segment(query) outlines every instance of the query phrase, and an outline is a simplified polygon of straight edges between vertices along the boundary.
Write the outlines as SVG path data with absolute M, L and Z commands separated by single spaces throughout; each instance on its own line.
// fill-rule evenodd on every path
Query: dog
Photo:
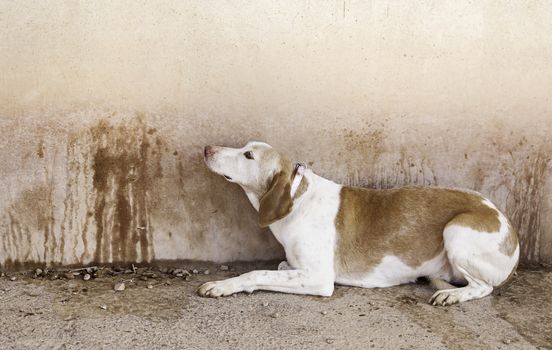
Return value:
M 388 287 L 413 282 L 423 277 L 437 290 L 430 299 L 430 304 L 445 306 L 487 296 L 497 287 L 509 280 L 517 267 L 520 251 L 517 233 L 508 220 L 488 199 L 474 191 L 436 187 L 406 187 L 382 190 L 344 186 L 317 175 L 300 163 L 294 163 L 266 143 L 250 141 L 244 148 L 209 146 L 204 148 L 204 160 L 209 170 L 242 187 L 253 207 L 258 211 L 260 227 L 269 227 L 285 251 L 286 258 L 275 271 L 252 271 L 233 278 L 205 283 L 198 288 L 198 295 L 209 297 L 227 296 L 235 293 L 262 290 L 327 297 L 333 294 L 335 284 L 367 288 Z

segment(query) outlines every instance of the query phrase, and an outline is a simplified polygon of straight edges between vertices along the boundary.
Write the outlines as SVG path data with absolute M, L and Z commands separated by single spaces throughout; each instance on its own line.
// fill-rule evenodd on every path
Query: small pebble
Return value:
M 91 275 L 87 273 L 83 276 L 83 280 L 87 281 L 91 279 Z
M 141 276 L 140 279 L 144 281 L 147 281 L 148 277 L 147 279 L 147 276 Z
M 209 275 L 210 274 L 210 270 L 205 270 L 204 273 L 205 275 Z
M 276 318 L 280 317 L 280 314 L 278 312 L 271 314 L 271 316 L 272 318 Z
M 325 340 L 327 344 L 333 344 L 335 340 L 336 339 L 328 338 Z
M 192 272 L 193 274 L 197 274 L 200 272 L 196 269 L 193 269 Z
M 18 278 L 15 276 L 14 276 L 10 277 L 11 282 L 12 281 L 14 281 Z
M 220 268 L 221 271 L 225 271 L 229 270 L 229 267 L 226 265 L 221 265 Z
M 38 268 L 35 270 L 35 276 L 37 276 L 37 277 L 42 275 L 43 272 L 42 269 Z
M 73 279 L 76 277 L 72 274 L 74 273 L 68 272 L 64 274 L 64 277 L 67 279 Z
M 132 274 L 133 272 L 133 270 L 129 269 L 127 269 L 123 272 L 126 274 Z
M 116 291 L 124 291 L 126 287 L 124 282 L 116 282 L 114 285 L 113 289 Z
M 509 339 L 504 339 L 502 342 L 507 345 L 508 343 L 509 345 L 512 341 Z
M 327 311 L 322 311 L 321 314 L 323 315 L 327 315 Z
M 152 289 L 153 287 L 153 285 L 152 284 L 148 284 L 147 287 L 148 289 Z
M 264 302 L 263 301 L 262 306 L 266 307 L 270 304 L 268 302 Z
M 107 305 L 100 305 L 99 308 L 103 310 L 107 310 Z

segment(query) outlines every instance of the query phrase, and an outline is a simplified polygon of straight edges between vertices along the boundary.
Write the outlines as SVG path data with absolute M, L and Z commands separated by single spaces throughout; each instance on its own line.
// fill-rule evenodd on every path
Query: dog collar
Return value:
M 300 185 L 302 179 L 304 175 L 304 171 L 306 170 L 306 165 L 302 163 L 297 163 L 295 164 L 294 177 L 291 185 L 291 189 L 290 193 L 292 198 L 293 198 Z

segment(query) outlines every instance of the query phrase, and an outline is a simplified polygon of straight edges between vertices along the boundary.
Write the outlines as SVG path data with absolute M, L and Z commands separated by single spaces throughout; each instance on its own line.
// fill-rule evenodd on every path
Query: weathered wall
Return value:
M 3 136 L 0 140 L 0 262 L 6 266 L 35 263 L 79 264 L 93 262 L 139 261 L 182 259 L 237 260 L 276 258 L 283 253 L 268 231 L 257 228 L 255 213 L 239 189 L 207 171 L 202 162 L 202 146 L 213 143 L 238 146 L 251 139 L 265 140 L 297 160 L 306 161 L 318 174 L 346 183 L 384 188 L 410 184 L 460 186 L 482 191 L 506 211 L 521 232 L 525 261 L 552 261 L 552 144 L 549 136 L 552 131 L 552 2 L 385 1 L 284 2 L 124 1 L 64 2 L 30 1 L 0 1 L 0 126 Z

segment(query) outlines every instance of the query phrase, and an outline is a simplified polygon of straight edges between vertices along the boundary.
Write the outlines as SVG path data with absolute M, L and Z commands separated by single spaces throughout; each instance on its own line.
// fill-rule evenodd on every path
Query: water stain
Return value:
M 65 161 L 66 184 L 57 183 L 64 191 L 62 209 L 54 205 L 54 182 L 50 181 L 21 192 L 4 214 L 3 236 L 0 244 L 5 256 L 2 260 L 4 266 L 24 267 L 39 263 L 51 265 L 81 263 L 148 262 L 154 260 L 153 235 L 150 214 L 156 193 L 155 180 L 163 176 L 161 157 L 165 147 L 165 142 L 155 129 L 148 129 L 143 116 L 112 122 L 108 119 L 102 119 L 87 129 L 69 133 L 67 137 Z M 46 151 L 42 140 L 37 147 L 37 156 L 42 159 Z M 51 171 L 46 171 L 47 179 L 53 180 Z
M 507 204 L 507 210 L 514 226 L 518 229 L 521 234 L 521 254 L 523 261 L 536 262 L 540 260 L 540 244 L 541 238 L 545 233 L 542 228 L 542 221 L 543 207 L 545 198 L 544 188 L 546 176 L 550 161 L 549 155 L 546 155 L 543 151 L 539 151 L 528 157 L 515 178 L 513 187 L 510 193 L 512 198 Z
M 157 137 L 153 145 L 148 136 L 155 133 L 155 129 L 147 129 L 142 117 L 138 117 L 124 125 L 113 126 L 107 120 L 102 120 L 90 130 L 91 140 L 91 163 L 93 186 L 95 192 L 94 217 L 96 228 L 96 246 L 93 259 L 97 262 L 114 262 L 149 261 L 153 260 L 152 233 L 148 210 L 149 201 L 148 196 L 152 189 L 152 180 L 162 176 L 160 157 L 161 138 Z
M 58 250 L 58 241 L 54 233 L 54 229 L 55 221 L 53 216 L 52 189 L 49 185 L 43 184 L 23 191 L 11 204 L 5 212 L 3 220 L 5 224 L 2 230 L 2 246 L 5 256 L 5 266 L 17 266 L 23 262 L 27 262 L 30 264 L 41 261 L 46 261 L 54 259 Z M 37 250 L 37 246 L 43 248 Z
M 42 139 L 37 146 L 37 152 L 36 150 L 37 156 L 41 159 L 45 158 L 44 157 L 44 151 L 45 149 L 44 142 Z
M 380 157 L 384 150 L 385 133 L 383 128 L 376 128 L 374 129 L 358 129 L 360 130 L 346 129 L 343 130 L 343 137 L 346 150 L 350 152 L 355 152 L 359 154 L 364 158 L 368 158 L 374 161 Z
M 413 145 L 407 146 L 400 146 L 398 150 L 385 143 L 389 132 L 383 124 L 378 126 L 364 127 L 356 130 L 344 129 L 332 136 L 336 139 L 335 144 L 342 146 L 344 150 L 337 152 L 348 166 L 347 177 L 342 182 L 347 185 L 367 187 L 378 189 L 394 188 L 409 185 L 436 185 L 437 179 L 430 158 Z

